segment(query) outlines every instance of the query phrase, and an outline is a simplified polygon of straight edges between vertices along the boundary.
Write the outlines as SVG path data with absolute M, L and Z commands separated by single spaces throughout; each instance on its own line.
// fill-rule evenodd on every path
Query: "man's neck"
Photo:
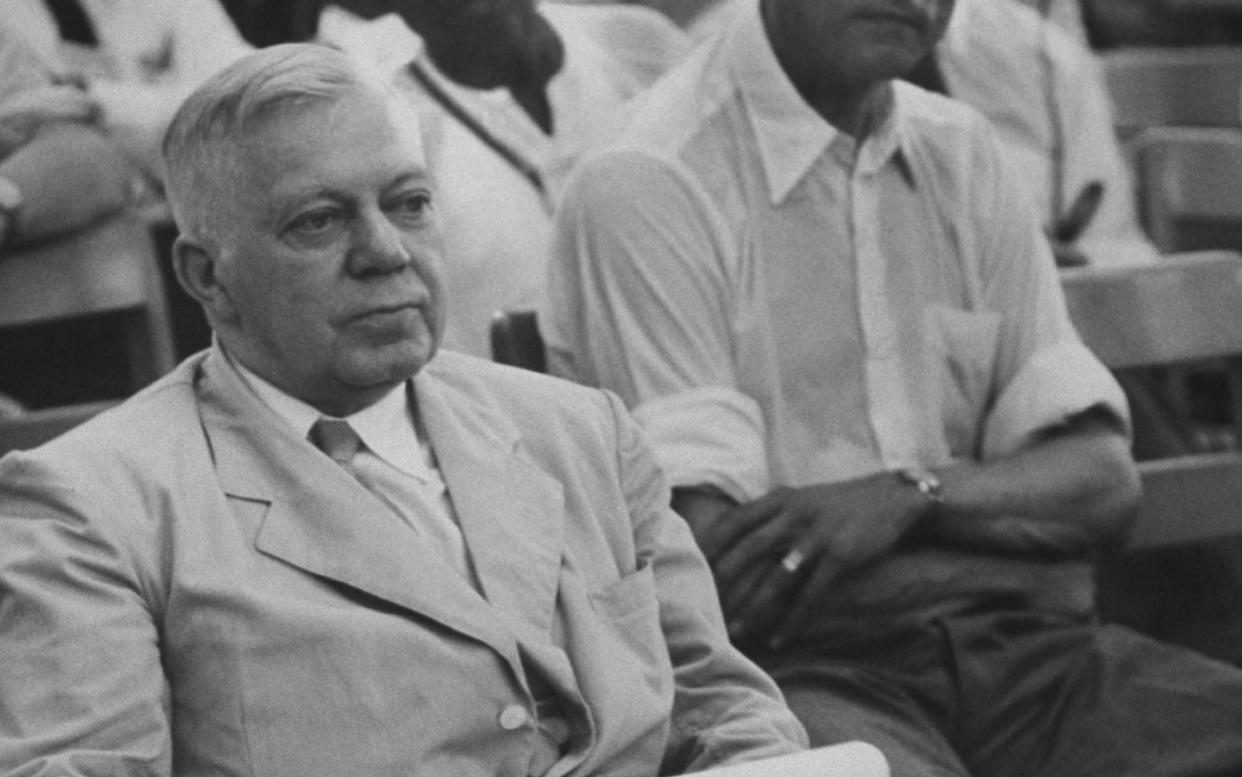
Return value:
M 859 145 L 882 124 L 892 110 L 893 92 L 891 80 L 858 87 L 844 87 L 833 89 L 811 89 L 795 83 L 803 97 L 814 110 L 837 130 L 852 136 Z

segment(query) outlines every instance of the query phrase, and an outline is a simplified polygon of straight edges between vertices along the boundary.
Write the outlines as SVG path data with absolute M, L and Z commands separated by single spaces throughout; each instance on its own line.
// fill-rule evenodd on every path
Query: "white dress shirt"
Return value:
M 59 71 L 78 73 L 90 78 L 91 94 L 103 107 L 104 118 L 115 139 L 154 179 L 160 176 L 159 143 L 166 125 L 184 98 L 205 79 L 251 50 L 218 0 L 79 0 L 100 42 L 92 51 L 60 40 L 57 25 L 44 0 L 4 0 L 0 21 Z
M 1076 413 L 1100 405 L 1128 424 L 1126 400 L 1107 369 L 1081 344 L 1067 316 L 1055 265 L 1037 217 L 985 119 L 967 106 L 903 83 L 893 83 L 891 112 L 861 146 L 828 124 L 804 102 L 776 62 L 754 0 L 715 38 L 646 94 L 622 142 L 583 161 L 560 210 L 546 303 L 540 314 L 552 372 L 617 391 L 647 429 L 674 486 L 714 485 L 738 501 L 755 499 L 775 487 L 834 482 L 917 464 L 932 467 L 1008 455 Z M 976 599 L 985 591 L 1049 594 L 1050 606 L 1081 610 L 1092 606 L 1085 565 L 1049 582 L 1041 564 L 944 550 L 920 556 L 897 554 L 833 589 L 846 628 L 857 612 L 928 611 Z
M 1033 433 L 1093 404 L 1105 403 L 1125 418 L 1125 402 L 1107 370 L 1081 345 L 1068 319 L 1051 253 L 1022 190 L 985 121 L 965 106 L 896 82 L 892 112 L 860 149 L 805 104 L 776 63 L 754 2 L 723 35 L 653 91 L 624 142 L 586 161 L 562 207 L 543 327 L 553 370 L 587 383 L 616 389 L 651 431 L 675 485 L 711 483 L 739 499 L 753 499 L 775 486 L 839 480 L 917 463 L 928 466 L 1013 451 Z
M 434 453 L 426 436 L 419 434 L 415 408 L 410 400 L 411 385 L 407 380 L 368 408 L 343 418 L 361 439 L 363 446 L 355 457 L 353 466 L 365 474 L 367 487 L 375 489 L 401 519 L 435 546 L 442 557 L 473 583 L 474 579 L 463 537 L 444 482 L 436 465 Z M 250 390 L 300 437 L 308 438 L 312 427 L 324 414 L 302 401 L 277 388 L 226 354 L 227 361 Z

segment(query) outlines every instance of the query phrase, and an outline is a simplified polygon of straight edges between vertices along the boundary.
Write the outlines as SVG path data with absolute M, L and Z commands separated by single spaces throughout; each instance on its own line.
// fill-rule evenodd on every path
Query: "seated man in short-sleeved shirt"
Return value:
M 561 207 L 546 308 L 540 318 L 553 371 L 617 391 L 647 428 L 675 487 L 674 499 L 713 566 L 732 636 L 773 673 L 818 744 L 856 734 L 879 745 L 899 775 L 1227 774 L 1242 768 L 1242 672 L 1094 620 L 1090 557 L 1123 539 L 1140 487 L 1128 447 L 1128 410 L 1117 384 L 1079 340 L 1068 318 L 1048 242 L 986 119 L 962 104 L 897 81 L 927 54 L 948 22 L 952 0 L 750 0 L 715 38 L 649 92 L 620 142 L 584 162 Z

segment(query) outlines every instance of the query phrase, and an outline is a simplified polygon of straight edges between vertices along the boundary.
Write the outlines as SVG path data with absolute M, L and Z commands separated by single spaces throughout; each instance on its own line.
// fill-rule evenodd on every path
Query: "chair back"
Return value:
M 494 314 L 489 331 L 492 357 L 495 362 L 506 365 L 519 367 L 541 373 L 546 372 L 546 364 L 543 341 L 538 329 L 536 311 L 527 309 L 521 310 L 499 311 Z
M 1242 250 L 1242 129 L 1167 127 L 1145 131 L 1132 144 L 1133 161 L 1136 169 L 1142 218 L 1150 236 L 1161 251 L 1168 252 L 1221 248 Z
M 1204 360 L 1219 361 L 1227 373 L 1235 439 L 1242 440 L 1242 254 L 1220 251 L 1169 255 L 1157 264 L 1137 267 L 1079 268 L 1061 271 L 1069 314 L 1085 344 L 1111 369 L 1173 365 Z M 1182 543 L 1242 533 L 1242 454 L 1231 452 L 1187 455 L 1139 463 L 1144 492 L 1131 544 L 1135 547 Z
M 134 389 L 140 388 L 174 367 L 174 351 L 166 301 L 148 225 L 140 216 L 128 213 L 103 222 L 73 236 L 55 242 L 0 256 L 0 329 L 107 313 L 124 313 L 126 349 Z
M 1162 48 L 1128 47 L 1105 52 L 1101 55 L 1107 85 L 1114 107 L 1114 124 L 1120 136 L 1127 138 L 1146 127 L 1165 126 L 1240 126 L 1242 118 L 1242 46 L 1216 46 L 1212 47 Z

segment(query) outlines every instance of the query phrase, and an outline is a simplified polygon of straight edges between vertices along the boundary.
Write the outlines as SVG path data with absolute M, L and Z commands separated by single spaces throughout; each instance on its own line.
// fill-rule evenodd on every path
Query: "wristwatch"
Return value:
M 942 485 L 938 477 L 930 471 L 921 467 L 909 467 L 896 470 L 896 474 L 899 480 L 914 486 L 927 500 L 929 513 L 933 511 L 943 504 Z
M 24 198 L 20 188 L 9 178 L 0 175 L 0 218 L 4 223 L 0 231 L 0 247 L 11 240 L 16 218 L 16 211 L 21 205 Z

